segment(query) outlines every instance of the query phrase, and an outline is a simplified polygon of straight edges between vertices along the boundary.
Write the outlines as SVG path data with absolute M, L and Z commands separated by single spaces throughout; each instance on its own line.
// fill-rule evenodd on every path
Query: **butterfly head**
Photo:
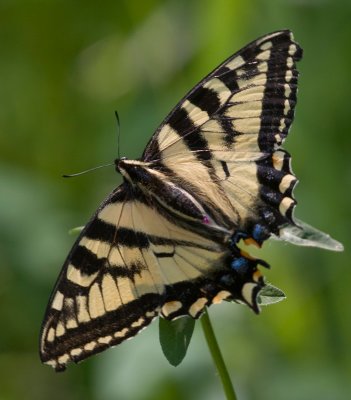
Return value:
M 128 161 L 127 157 L 123 157 L 119 158 L 116 158 L 114 162 L 116 171 L 122 175 L 125 178 L 129 180 L 130 180 L 129 174 L 127 173 L 126 169 L 128 168 L 127 163 L 128 165 Z
M 120 170 L 120 165 L 123 166 L 125 160 L 126 162 L 127 158 L 128 157 L 122 157 L 115 159 L 115 161 L 114 162 L 116 170 L 119 172 Z

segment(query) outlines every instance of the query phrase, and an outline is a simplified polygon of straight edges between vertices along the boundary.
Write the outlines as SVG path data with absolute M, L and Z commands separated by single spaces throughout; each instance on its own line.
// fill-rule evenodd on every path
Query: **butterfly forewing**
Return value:
M 42 360 L 58 370 L 63 370 L 69 361 L 79 361 L 133 336 L 158 315 L 171 319 L 182 315 L 199 316 L 205 306 L 228 299 L 244 302 L 257 312 L 256 295 L 264 283 L 256 265 L 264 261 L 254 259 L 238 249 L 235 244 L 242 237 L 261 243 L 290 220 L 295 202 L 291 194 L 296 181 L 291 171 L 289 154 L 280 148 L 292 121 L 296 99 L 297 75 L 295 64 L 301 57 L 302 52 L 289 31 L 280 31 L 265 36 L 253 42 L 228 59 L 205 78 L 179 102 L 150 140 L 140 161 L 116 160 L 117 169 L 126 179 L 100 207 L 75 243 L 64 265 L 49 303 L 42 327 L 40 355 Z
M 207 206 L 212 207 L 214 215 L 220 211 L 221 223 L 228 227 L 248 231 L 258 223 L 268 233 L 276 233 L 279 227 L 291 221 L 292 210 L 295 204 L 291 190 L 296 182 L 289 166 L 289 154 L 279 149 L 286 136 L 292 121 L 296 101 L 297 77 L 296 62 L 302 57 L 302 50 L 293 40 L 291 32 L 281 31 L 266 36 L 248 45 L 217 68 L 196 86 L 173 110 L 153 137 L 144 153 L 145 160 L 157 159 L 187 186 L 191 185 L 193 190 Z
M 149 287 L 139 296 L 133 280 L 133 276 L 140 273 L 144 267 L 139 253 L 147 246 L 147 239 L 141 234 L 121 225 L 122 216 L 129 218 L 123 210 L 130 197 L 126 188 L 121 186 L 104 204 L 81 234 L 66 261 L 49 304 L 43 325 L 41 340 L 41 359 L 58 370 L 62 369 L 69 360 L 79 360 L 134 335 L 155 317 L 160 301 L 160 296 L 154 284 L 144 277 L 144 285 Z

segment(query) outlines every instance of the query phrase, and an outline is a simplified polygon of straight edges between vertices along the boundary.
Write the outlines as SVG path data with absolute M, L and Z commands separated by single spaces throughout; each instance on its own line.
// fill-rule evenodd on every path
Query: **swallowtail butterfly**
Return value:
M 268 266 L 264 261 L 254 258 L 237 247 L 240 240 L 258 245 L 272 236 L 300 244 L 306 244 L 292 216 L 296 201 L 291 193 L 297 181 L 290 167 L 290 154 L 280 147 L 288 133 L 294 115 L 298 74 L 295 63 L 301 59 L 302 50 L 288 30 L 272 33 L 257 39 L 226 60 L 192 89 L 169 114 L 151 138 L 140 160 L 116 159 L 115 168 L 123 177 L 123 181 L 102 204 L 82 231 L 65 262 L 49 302 L 41 332 L 40 355 L 42 361 L 58 370 L 64 370 L 69 361 L 77 362 L 133 336 L 158 316 L 171 320 L 185 314 L 197 319 L 206 306 L 226 300 L 241 301 L 258 313 L 257 294 L 265 284 L 257 265 Z

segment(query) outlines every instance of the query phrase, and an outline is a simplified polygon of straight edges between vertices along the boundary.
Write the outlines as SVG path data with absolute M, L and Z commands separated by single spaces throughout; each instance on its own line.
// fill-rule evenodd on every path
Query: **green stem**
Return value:
M 207 309 L 205 311 L 201 318 L 201 322 L 204 333 L 211 355 L 214 362 L 222 383 L 227 400 L 237 400 L 237 398 L 227 369 L 225 364 L 216 339 L 209 316 Z

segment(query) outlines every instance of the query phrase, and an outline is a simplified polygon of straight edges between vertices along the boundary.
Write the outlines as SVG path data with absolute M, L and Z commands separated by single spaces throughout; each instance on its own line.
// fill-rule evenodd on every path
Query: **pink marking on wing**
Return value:
M 203 218 L 203 223 L 205 224 L 209 224 L 210 222 L 210 221 L 209 217 L 205 215 Z

